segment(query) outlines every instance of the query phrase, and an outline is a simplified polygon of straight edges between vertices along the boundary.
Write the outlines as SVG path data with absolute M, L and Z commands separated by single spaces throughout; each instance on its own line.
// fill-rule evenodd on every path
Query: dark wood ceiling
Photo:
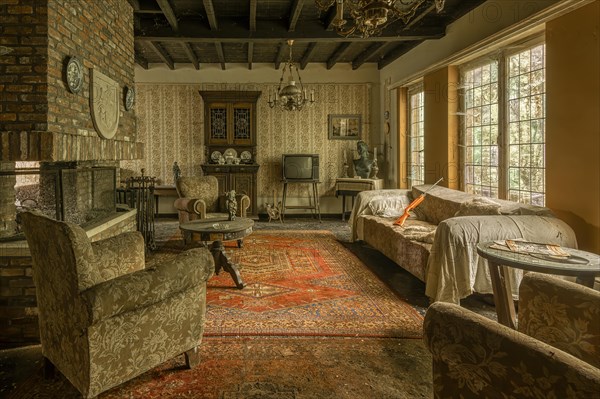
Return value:
M 215 63 L 226 69 L 228 64 L 247 64 L 249 70 L 254 63 L 272 63 L 276 69 L 289 58 L 287 39 L 294 39 L 293 50 L 293 59 L 303 70 L 308 63 L 325 63 L 328 69 L 339 63 L 350 63 L 354 70 L 367 63 L 376 63 L 379 70 L 425 40 L 435 40 L 444 36 L 448 25 L 486 0 L 446 0 L 444 10 L 438 14 L 432 0 L 425 2 L 417 11 L 414 19 L 407 25 L 397 22 L 388 26 L 380 36 L 367 38 L 345 38 L 337 34 L 331 25 L 335 10 L 321 11 L 316 7 L 314 0 L 128 0 L 134 8 L 135 48 L 136 63 L 145 68 L 151 63 L 163 63 L 173 70 L 178 63 L 193 64 L 196 69 L 200 69 L 202 64 Z

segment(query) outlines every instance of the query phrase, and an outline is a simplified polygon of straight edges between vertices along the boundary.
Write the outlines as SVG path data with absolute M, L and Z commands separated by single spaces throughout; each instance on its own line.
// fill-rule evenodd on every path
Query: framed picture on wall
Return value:
M 361 134 L 362 118 L 360 114 L 352 115 L 340 115 L 330 114 L 328 118 L 328 139 L 352 140 L 356 140 L 360 139 Z

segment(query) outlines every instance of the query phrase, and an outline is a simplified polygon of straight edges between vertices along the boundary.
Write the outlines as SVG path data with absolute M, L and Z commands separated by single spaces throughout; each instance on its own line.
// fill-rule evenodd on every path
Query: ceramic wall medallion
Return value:
M 75 93 L 75 94 L 81 91 L 83 84 L 84 74 L 83 70 L 83 66 L 80 60 L 76 57 L 71 57 L 67 63 L 65 72 L 67 85 L 70 92 Z
M 109 77 L 98 71 L 92 68 L 90 71 L 91 86 L 90 91 L 91 112 L 94 125 L 100 136 L 106 139 L 112 139 L 116 134 L 119 122 L 120 112 L 119 106 L 120 102 L 120 92 L 118 83 Z
M 134 107 L 135 101 L 135 89 L 131 87 L 127 86 L 126 88 L 125 86 L 125 110 L 129 111 L 130 110 Z

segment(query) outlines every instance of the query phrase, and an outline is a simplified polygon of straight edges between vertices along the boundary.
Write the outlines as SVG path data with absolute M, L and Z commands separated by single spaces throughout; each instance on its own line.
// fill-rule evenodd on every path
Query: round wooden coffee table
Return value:
M 505 270 L 506 266 L 534 272 L 576 277 L 578 283 L 593 288 L 595 276 L 600 275 L 600 255 L 570 248 L 563 248 L 569 256 L 561 260 L 547 256 L 539 256 L 526 253 L 520 253 L 494 248 L 496 243 L 492 241 L 477 244 L 477 253 L 488 261 L 498 320 L 502 324 L 516 329 L 516 313 L 512 295 L 512 285 Z
M 215 265 L 215 273 L 218 274 L 222 269 L 229 273 L 234 281 L 237 288 L 241 289 L 245 286 L 237 266 L 229 258 L 225 252 L 223 242 L 236 240 L 240 249 L 243 244 L 243 238 L 252 233 L 254 222 L 252 219 L 238 217 L 232 221 L 225 219 L 206 219 L 196 220 L 180 224 L 180 228 L 183 234 L 184 240 L 184 244 L 190 244 L 193 234 L 197 234 L 203 242 L 212 242 L 210 249 L 214 259 Z

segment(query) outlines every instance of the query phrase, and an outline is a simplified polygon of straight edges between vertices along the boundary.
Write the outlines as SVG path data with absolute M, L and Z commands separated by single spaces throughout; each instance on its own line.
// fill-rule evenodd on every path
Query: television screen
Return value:
M 295 179 L 310 179 L 308 180 L 318 179 L 318 154 L 283 154 L 283 178 L 292 180 Z

